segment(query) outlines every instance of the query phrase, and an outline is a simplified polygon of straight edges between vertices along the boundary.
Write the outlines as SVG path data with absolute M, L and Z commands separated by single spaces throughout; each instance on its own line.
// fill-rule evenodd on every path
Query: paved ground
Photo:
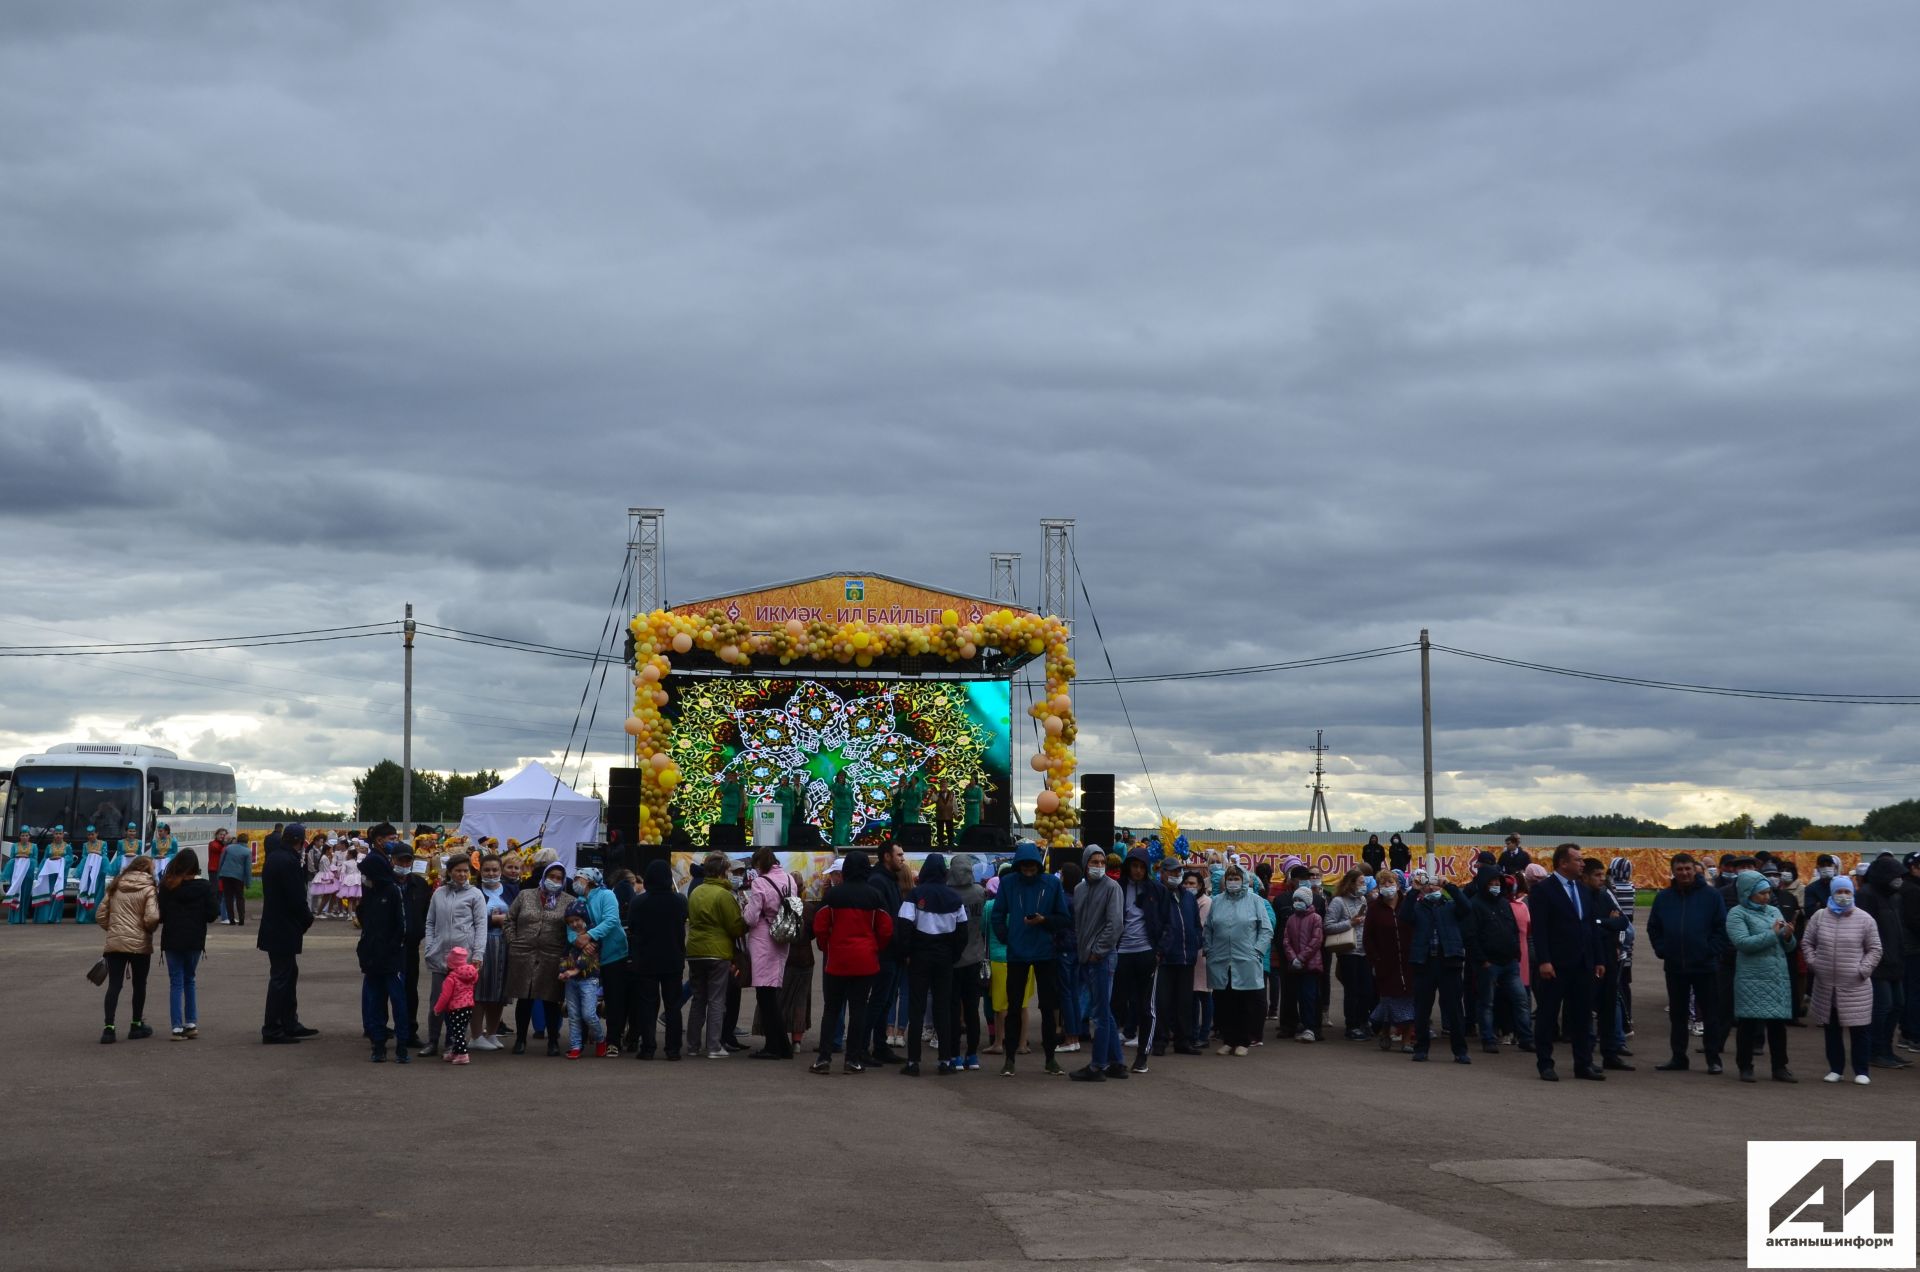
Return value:
M 815 1079 L 799 1063 L 578 1061 L 484 1053 L 470 1067 L 370 1065 L 358 1033 L 358 977 L 347 929 L 320 926 L 302 963 L 302 1015 L 325 1036 L 293 1048 L 261 1048 L 256 1037 L 266 971 L 248 930 L 215 928 L 201 980 L 202 1039 L 169 1043 L 160 968 L 148 1014 L 162 1029 L 153 1041 L 97 1046 L 100 994 L 82 978 L 99 948 L 97 929 L 0 927 L 0 1018 L 14 1023 L 5 1053 L 10 1130 L 0 1140 L 0 1267 L 44 1269 L 600 1268 L 627 1265 L 984 1272 L 1041 1262 L 1061 1269 L 1328 1267 L 1392 1260 L 1397 1268 L 1741 1267 L 1744 1141 L 1914 1132 L 1920 1069 L 1887 1075 L 1869 1089 L 1807 1082 L 1793 1088 L 1650 1071 L 1662 1009 L 1656 985 L 1639 988 L 1641 1071 L 1600 1084 L 1537 1082 L 1530 1058 L 1513 1054 L 1418 1066 L 1364 1045 L 1270 1043 L 1246 1059 L 1174 1057 L 1128 1083 L 1086 1087 L 1029 1074 L 907 1081 L 890 1071 Z M 1816 1034 L 1790 1031 L 1798 1071 L 1818 1078 Z

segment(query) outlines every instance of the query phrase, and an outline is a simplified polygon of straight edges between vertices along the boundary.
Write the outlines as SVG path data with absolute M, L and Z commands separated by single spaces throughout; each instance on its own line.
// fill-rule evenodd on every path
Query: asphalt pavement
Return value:
M 1871 1088 L 1823 1085 L 1818 1031 L 1788 1031 L 1799 1086 L 1657 1072 L 1665 1006 L 1655 973 L 1637 985 L 1637 1070 L 1600 1083 L 1538 1081 L 1530 1055 L 1473 1053 L 1471 1067 L 1381 1053 L 1370 1044 L 1269 1042 L 1248 1057 L 1169 1057 L 1127 1082 L 1081 1085 L 1042 1076 L 1037 1054 L 1009 1081 L 988 1068 L 958 1077 L 808 1076 L 805 1062 L 570 1060 L 480 1052 L 469 1066 L 371 1064 L 359 1031 L 359 977 L 348 926 L 323 922 L 310 935 L 299 986 L 303 1018 L 323 1035 L 295 1047 L 262 1047 L 257 1038 L 267 970 L 249 928 L 214 927 L 199 979 L 201 1038 L 168 1040 L 165 977 L 157 953 L 147 1013 L 155 1038 L 99 1046 L 102 993 L 83 978 L 102 944 L 95 928 L 0 926 L 0 1008 L 15 1030 L 4 1050 L 9 1112 L 0 1152 L 0 1267 L 43 1269 L 601 1268 L 674 1263 L 691 1268 L 1000 1269 L 1042 1263 L 1059 1269 L 1345 1267 L 1390 1261 L 1397 1268 L 1742 1267 L 1746 1140 L 1857 1138 L 1920 1130 L 1920 1069 L 1877 1075 Z

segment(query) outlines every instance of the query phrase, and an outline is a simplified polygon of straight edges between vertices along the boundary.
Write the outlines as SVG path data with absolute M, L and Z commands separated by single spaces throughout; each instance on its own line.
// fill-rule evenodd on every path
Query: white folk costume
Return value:
M 34 873 L 32 887 L 33 921 L 37 924 L 59 924 L 64 917 L 65 889 L 68 868 L 67 847 L 63 835 L 58 834 L 49 845 Z
M 95 836 L 90 836 L 83 846 L 78 865 L 74 873 L 76 892 L 76 922 L 85 922 L 91 920 L 104 895 L 107 881 L 105 845 Z
M 0 874 L 0 905 L 4 906 L 7 923 L 12 924 L 25 924 L 31 917 L 32 879 L 37 866 L 38 852 L 34 847 L 29 836 L 22 834 L 10 850 Z

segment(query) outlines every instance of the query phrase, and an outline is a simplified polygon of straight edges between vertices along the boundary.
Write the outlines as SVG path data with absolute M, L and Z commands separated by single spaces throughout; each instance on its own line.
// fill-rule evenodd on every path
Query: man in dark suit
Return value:
M 305 828 L 297 823 L 287 827 L 279 844 L 264 859 L 262 871 L 263 896 L 256 946 L 269 955 L 270 973 L 261 1038 L 267 1044 L 295 1043 L 318 1033 L 299 1022 L 297 1000 L 298 956 L 302 949 L 304 933 L 314 920 L 307 902 L 305 878 L 296 846 L 304 843 Z
M 1595 941 L 1595 901 L 1582 880 L 1582 854 L 1578 844 L 1561 844 L 1553 854 L 1554 873 L 1533 886 L 1529 894 L 1530 927 L 1529 943 L 1533 969 L 1533 987 L 1538 1006 L 1534 1027 L 1537 1062 L 1541 1080 L 1558 1081 L 1552 1053 L 1556 1032 L 1563 1030 L 1574 1054 L 1575 1078 L 1598 1081 L 1605 1077 L 1594 1065 L 1591 1023 L 1596 989 L 1606 970 Z

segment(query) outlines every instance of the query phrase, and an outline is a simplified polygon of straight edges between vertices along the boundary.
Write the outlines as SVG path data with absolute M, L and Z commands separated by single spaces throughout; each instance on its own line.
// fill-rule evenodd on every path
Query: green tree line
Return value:
M 1873 809 L 1858 825 L 1817 824 L 1811 819 L 1778 811 L 1762 823 L 1746 812 L 1715 825 L 1696 823 L 1675 827 L 1625 814 L 1551 815 L 1530 818 L 1504 817 L 1476 826 L 1465 826 L 1456 818 L 1435 818 L 1435 833 L 1505 835 L 1510 833 L 1555 837 L 1653 837 L 1745 839 L 1750 827 L 1757 840 L 1920 842 L 1920 798 Z M 1425 823 L 1416 823 L 1410 831 L 1423 834 Z
M 464 798 L 498 787 L 503 779 L 496 771 L 482 770 L 470 775 L 416 770 L 412 776 L 411 814 L 415 822 L 441 823 L 457 821 L 462 814 Z M 392 759 L 383 759 L 354 781 L 356 820 L 399 822 L 402 806 L 403 768 Z

